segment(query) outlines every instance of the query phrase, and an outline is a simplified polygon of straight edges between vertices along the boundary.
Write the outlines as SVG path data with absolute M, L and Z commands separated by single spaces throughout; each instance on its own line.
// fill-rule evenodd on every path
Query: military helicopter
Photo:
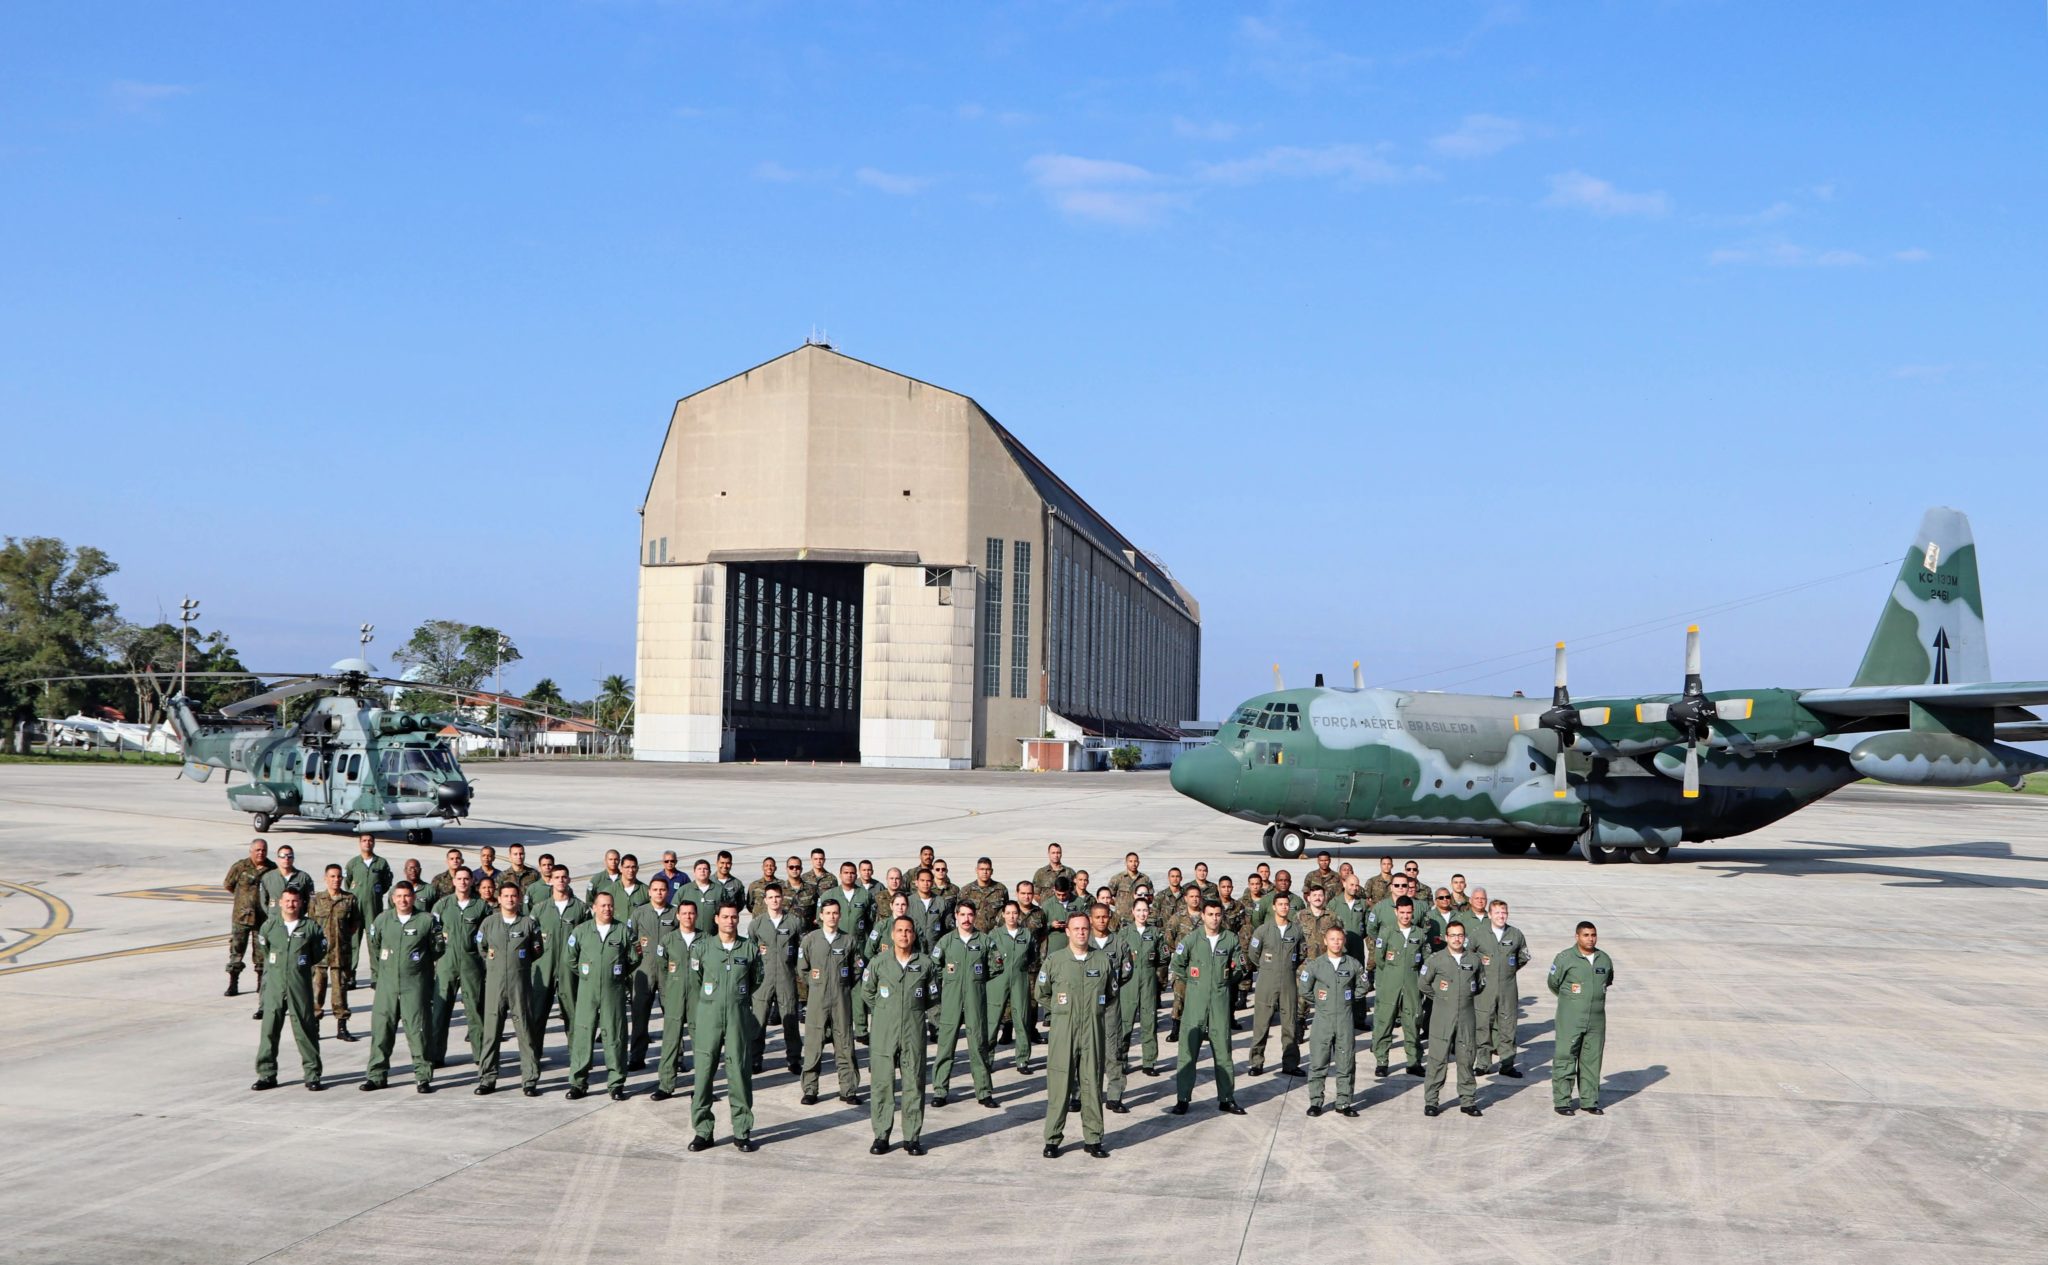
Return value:
M 169 721 L 181 741 L 184 760 L 181 776 L 204 783 L 215 769 L 248 774 L 249 781 L 225 789 L 231 808 L 250 814 L 259 833 L 285 818 L 347 823 L 354 831 L 402 832 L 407 843 L 430 844 L 434 827 L 461 821 L 470 811 L 473 789 L 443 733 L 447 719 L 389 708 L 375 701 L 379 691 L 395 688 L 434 691 L 462 698 L 467 693 L 435 684 L 377 676 L 368 661 L 348 657 L 322 673 L 288 675 L 261 693 L 224 706 L 218 714 L 201 716 L 183 690 L 163 700 Z M 279 725 L 248 715 L 294 697 L 328 690 L 292 725 Z M 279 673 L 194 673 L 188 675 L 272 680 Z M 504 709 L 539 715 L 538 711 L 492 694 L 491 701 Z M 130 679 L 111 676 L 51 678 L 51 680 Z M 489 732 L 457 721 L 456 727 Z

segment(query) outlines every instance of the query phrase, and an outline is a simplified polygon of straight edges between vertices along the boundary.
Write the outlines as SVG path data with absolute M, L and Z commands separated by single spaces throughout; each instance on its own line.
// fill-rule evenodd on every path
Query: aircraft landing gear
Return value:
M 1300 829 L 1289 826 L 1277 826 L 1270 851 L 1276 858 L 1288 860 L 1298 859 L 1304 855 L 1306 850 L 1307 837 Z
M 1276 824 L 1272 824 L 1265 828 L 1262 838 L 1262 846 L 1268 856 L 1278 856 L 1274 850 L 1275 838 L 1279 828 Z
M 1594 865 L 1606 864 L 1622 860 L 1623 849 L 1615 846 L 1604 846 L 1592 844 L 1590 835 L 1582 836 L 1579 845 L 1582 854 L 1585 860 Z
M 1668 846 L 1648 846 L 1630 850 L 1629 861 L 1646 864 L 1660 864 L 1669 860 L 1672 849 Z
M 270 813 L 258 812 L 252 815 L 252 822 L 254 830 L 258 833 L 266 833 L 274 825 L 275 819 Z
M 431 844 L 433 837 L 432 829 L 422 828 L 410 828 L 405 831 L 404 839 L 407 844 L 424 845 Z
M 1558 838 L 1544 838 L 1534 842 L 1534 848 L 1539 855 L 1547 857 L 1562 857 L 1568 854 L 1574 846 L 1574 840 Z
M 1523 855 L 1530 851 L 1533 841 L 1524 839 L 1497 839 L 1492 841 L 1493 846 L 1497 853 L 1503 856 L 1516 856 Z

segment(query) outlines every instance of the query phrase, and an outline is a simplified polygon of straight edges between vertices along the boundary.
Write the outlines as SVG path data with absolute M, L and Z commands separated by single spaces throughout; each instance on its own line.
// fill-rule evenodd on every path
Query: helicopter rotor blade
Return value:
M 286 683 L 249 698 L 228 704 L 221 709 L 222 715 L 235 716 L 253 710 L 269 706 L 292 697 L 320 690 L 332 688 L 335 684 L 332 678 L 314 677 Z

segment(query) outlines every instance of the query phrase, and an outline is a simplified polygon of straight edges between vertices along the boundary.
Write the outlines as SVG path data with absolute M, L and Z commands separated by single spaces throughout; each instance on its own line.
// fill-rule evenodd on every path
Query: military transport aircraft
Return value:
M 1552 705 L 1536 712 L 1527 698 L 1363 688 L 1354 670 L 1354 686 L 1279 690 L 1241 704 L 1210 745 L 1181 754 L 1170 771 L 1174 789 L 1222 812 L 1265 825 L 1264 846 L 1275 857 L 1299 858 L 1310 840 L 1345 842 L 1365 834 L 1489 837 L 1502 855 L 1564 855 L 1576 845 L 1587 862 L 1662 862 L 1679 842 L 1724 838 L 1757 830 L 1861 778 L 1921 787 L 2018 781 L 2048 767 L 2048 758 L 2004 743 L 2048 740 L 2048 725 L 2024 708 L 2048 703 L 2048 681 L 1991 682 L 1975 547 L 1964 514 L 1940 507 L 1926 512 L 1851 686 L 1837 688 L 1704 690 L 1697 625 L 1687 631 L 1683 688 L 1679 694 L 1573 700 L 1567 690 L 1565 647 L 1557 644 Z

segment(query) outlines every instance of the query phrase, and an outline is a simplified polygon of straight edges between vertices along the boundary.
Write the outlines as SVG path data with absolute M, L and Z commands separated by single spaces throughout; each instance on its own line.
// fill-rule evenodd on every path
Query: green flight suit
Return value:
M 621 921 L 629 921 L 632 912 L 651 903 L 649 886 L 644 882 L 637 881 L 629 891 L 624 882 L 620 881 L 612 885 L 611 890 L 614 897 L 614 917 Z
M 1135 961 L 1130 945 L 1116 931 L 1099 941 L 1091 934 L 1088 942 L 1092 951 L 1102 953 L 1109 958 L 1115 983 L 1108 1002 L 1099 1012 L 1102 1040 L 1100 1082 L 1106 1101 L 1121 1101 L 1126 1085 L 1124 1058 L 1128 1051 L 1131 1024 L 1125 1014 L 1122 992 L 1129 984 L 1135 972 Z
M 262 875 L 260 885 L 263 912 L 265 919 L 281 913 L 281 896 L 287 890 L 299 892 L 302 898 L 302 911 L 310 905 L 316 890 L 312 875 L 307 870 L 295 869 L 288 877 L 280 867 L 274 867 Z
M 1463 1106 L 1476 1105 L 1476 1080 L 1473 1071 L 1476 1024 L 1475 1004 L 1483 983 L 1483 968 L 1478 951 L 1468 945 L 1460 956 L 1446 948 L 1437 950 L 1428 957 L 1421 973 L 1421 986 L 1432 998 L 1424 1104 L 1436 1106 L 1446 1075 L 1446 1062 L 1456 1067 L 1459 1098 Z
M 531 911 L 541 935 L 541 953 L 533 968 L 533 1025 L 542 1042 L 552 1013 L 560 1009 L 565 1042 L 573 1026 L 575 973 L 568 951 L 569 934 L 590 917 L 589 907 L 572 895 L 558 911 L 551 888 L 537 902 Z
M 1159 926 L 1149 923 L 1141 929 L 1133 922 L 1117 932 L 1130 956 L 1132 968 L 1129 981 L 1119 992 L 1118 1042 L 1111 1051 L 1110 1098 L 1117 1101 L 1122 1096 L 1127 1070 L 1125 1065 L 1132 1041 L 1132 1027 L 1138 1029 L 1142 1069 L 1152 1069 L 1159 1060 L 1157 1017 L 1160 997 L 1159 974 L 1171 956 L 1165 936 Z
M 231 923 L 226 970 L 232 982 L 239 979 L 245 953 L 253 960 L 259 983 L 264 970 L 264 959 L 261 951 L 250 952 L 251 942 L 267 917 L 263 902 L 262 887 L 265 876 L 277 867 L 267 860 L 260 865 L 245 857 L 235 861 L 226 874 L 221 888 L 232 894 Z
M 871 1122 L 876 1139 L 887 1141 L 896 1120 L 900 1087 L 903 1136 L 906 1143 L 920 1138 L 925 1104 L 926 1078 L 926 1011 L 938 998 L 938 969 L 930 957 L 914 950 L 907 962 L 898 960 L 893 943 L 865 965 L 859 989 L 866 999 L 870 1025 Z
M 1471 941 L 1481 955 L 1484 983 L 1476 1006 L 1475 1071 L 1485 1071 L 1496 1057 L 1503 1068 L 1513 1068 L 1516 1052 L 1519 997 L 1518 972 L 1530 960 L 1526 937 L 1510 923 L 1496 932 L 1488 921 Z
M 1375 987 L 1377 991 L 1373 1020 L 1373 1047 L 1376 1066 L 1386 1066 L 1396 1024 L 1402 1029 L 1408 1067 L 1422 1064 L 1422 1026 L 1420 972 L 1428 955 L 1428 933 L 1411 926 L 1406 936 L 1397 925 L 1374 939 Z
M 779 1014 L 785 1063 L 792 1072 L 799 1072 L 802 1047 L 797 986 L 797 960 L 805 931 L 800 918 L 786 908 L 779 927 L 765 915 L 751 922 L 747 932 L 758 948 L 762 964 L 762 977 L 752 995 L 754 1043 L 748 1052 L 751 1070 L 757 1071 L 763 1066 L 767 1025 L 772 1008 Z
M 385 910 L 394 875 L 388 862 L 383 857 L 373 856 L 367 864 L 359 854 L 350 858 L 344 867 L 344 886 L 355 899 L 360 920 L 347 952 L 346 961 L 352 976 L 355 972 L 369 928 Z
M 1333 926 L 1342 928 L 1342 922 L 1332 908 L 1326 906 L 1322 914 L 1318 915 L 1312 910 L 1304 910 L 1294 920 L 1302 932 L 1303 962 L 1326 954 L 1325 937 L 1327 929 Z M 1299 1017 L 1302 1028 L 1306 1028 L 1312 1001 L 1311 997 L 1297 989 L 1299 996 Z
M 852 1028 L 852 996 L 858 983 L 855 939 L 846 933 L 843 924 L 837 936 L 830 936 L 821 928 L 806 935 L 799 948 L 798 970 L 808 990 L 801 1072 L 802 1093 L 816 1096 L 826 1042 L 831 1042 L 841 1097 L 852 1097 L 859 1089 L 859 1070 Z
M 579 1090 L 587 1088 L 597 1040 L 602 1039 L 608 1090 L 623 1090 L 627 1073 L 629 977 L 638 964 L 637 941 L 624 923 L 616 920 L 602 930 L 593 918 L 571 931 L 566 947 L 568 960 L 575 976 L 573 1025 L 570 1035 L 569 1086 Z
M 716 936 L 716 914 L 725 898 L 724 890 L 714 881 L 709 887 L 699 887 L 693 881 L 671 897 L 671 904 L 678 906 L 685 903 L 693 904 L 698 908 L 697 927 L 700 936 Z
M 1345 931 L 1346 954 L 1364 963 L 1369 957 L 1365 927 L 1371 909 L 1362 898 L 1355 904 L 1345 901 L 1341 896 L 1330 908 Z M 1363 1028 L 1367 1020 L 1367 997 L 1370 985 L 1370 971 L 1368 967 L 1366 975 L 1358 981 L 1354 991 L 1354 1028 Z
M 483 1087 L 496 1086 L 504 1029 L 509 1021 L 517 1042 L 522 1086 L 534 1087 L 539 1079 L 539 1026 L 532 1008 L 532 964 L 540 956 L 541 938 L 536 920 L 521 914 L 508 924 L 499 911 L 482 919 L 474 938 L 483 958 L 484 976 L 481 992 L 478 1080 Z
M 1183 1103 L 1191 1099 L 1196 1077 L 1196 1063 L 1205 1040 L 1208 1044 L 1215 1072 L 1219 1102 L 1235 1102 L 1231 1047 L 1231 999 L 1233 982 L 1245 967 L 1235 935 L 1222 931 L 1212 947 L 1205 930 L 1197 926 L 1176 945 L 1170 967 L 1172 977 L 1183 986 L 1183 1012 L 1176 1071 L 1176 1098 Z
M 394 909 L 387 909 L 372 925 L 366 937 L 374 992 L 366 1083 L 385 1085 L 398 1030 L 403 1027 L 416 1083 L 430 1084 L 433 1070 L 427 1043 L 438 962 L 445 950 L 445 937 L 436 915 L 418 910 L 402 922 Z
M 1291 1072 L 1298 1072 L 1300 1062 L 1298 969 L 1307 956 L 1302 928 L 1291 921 L 1284 927 L 1270 919 L 1259 926 L 1250 941 L 1248 957 L 1256 974 L 1253 993 L 1252 1039 L 1249 1054 L 1252 1066 L 1262 1068 L 1271 1027 L 1276 1021 L 1280 1024 L 1283 1066 Z
M 937 941 L 932 957 L 940 974 L 940 1001 L 937 1027 L 938 1041 L 932 1074 L 936 1098 L 947 1098 L 961 1038 L 965 1036 L 971 1080 L 977 1100 L 989 1098 L 993 1093 L 987 1018 L 987 989 L 993 943 L 988 935 L 973 932 L 964 940 L 955 929 Z
M 610 892 L 614 897 L 614 906 L 613 915 L 616 920 L 623 921 L 627 912 L 620 896 L 620 889 L 623 882 L 623 875 L 601 871 L 587 883 L 583 903 L 589 907 L 594 907 L 595 896 L 602 892 Z
M 1325 952 L 1308 961 L 1297 975 L 1302 994 L 1315 1003 L 1308 1039 L 1310 1057 L 1307 1090 L 1311 1105 L 1323 1103 L 1325 1078 L 1334 1065 L 1336 1084 L 1334 1106 L 1341 1109 L 1351 1104 L 1354 1091 L 1356 1030 L 1354 1002 L 1364 983 L 1364 964 L 1348 954 L 1333 959 Z
M 1574 1089 L 1581 1107 L 1598 1107 L 1605 1032 L 1605 997 L 1614 984 L 1614 965 L 1606 951 L 1596 948 L 1589 959 L 1574 945 L 1554 957 L 1545 984 L 1557 998 L 1552 1081 L 1554 1107 L 1571 1106 Z
M 678 928 L 665 933 L 654 952 L 662 982 L 663 1036 L 659 1059 L 657 1088 L 664 1093 L 673 1095 L 688 1033 L 696 986 L 690 973 L 689 958 L 694 945 L 705 937 L 702 932 L 693 932 L 686 938 Z
M 422 879 L 415 882 L 415 912 L 423 913 L 430 912 L 443 893 L 433 882 Z
M 430 1060 L 437 1066 L 445 1065 L 450 1031 L 456 1002 L 461 1000 L 473 1062 L 480 1057 L 482 1039 L 480 998 L 483 981 L 483 963 L 475 943 L 475 932 L 483 917 L 496 912 L 483 900 L 473 896 L 466 908 L 453 895 L 439 904 L 435 914 L 442 922 L 449 947 L 438 965 L 432 1018 L 428 1033 Z
M 1009 899 L 1008 888 L 1000 882 L 993 879 L 985 885 L 977 880 L 962 887 L 959 899 L 971 905 L 975 911 L 974 929 L 979 934 L 990 934 L 1001 928 L 1001 908 Z
M 651 1012 L 660 996 L 665 973 L 657 949 L 668 932 L 677 927 L 677 916 L 674 904 L 657 911 L 650 901 L 634 908 L 625 920 L 635 940 L 639 960 L 629 982 L 629 1033 L 626 1060 L 629 1071 L 644 1067 L 650 1039 Z M 664 1006 L 664 1030 L 672 1023 Z
M 951 903 L 935 893 L 927 906 L 913 891 L 909 901 L 908 913 L 918 924 L 920 941 L 927 953 L 935 952 L 937 944 L 953 930 L 954 922 Z
M 1056 1147 L 1062 1142 L 1071 1099 L 1079 1097 L 1084 1143 L 1099 1144 L 1102 1137 L 1105 1016 L 1116 1011 L 1119 963 L 1109 948 L 1092 948 L 1078 959 L 1068 943 L 1051 946 L 1041 965 L 1034 992 L 1048 1019 L 1046 1077 L 1047 1111 L 1044 1135 L 1047 1145 Z
M 1000 927 L 992 933 L 991 980 L 988 992 L 989 1041 L 992 1049 L 1005 1012 L 1011 1016 L 1014 1066 L 1020 1073 L 1028 1067 L 1034 1030 L 1032 995 L 1040 958 L 1037 942 L 1021 921 L 1015 934 Z
M 696 1137 L 709 1140 L 714 1130 L 712 1083 L 721 1064 L 725 1065 L 730 1123 L 735 1140 L 750 1138 L 752 1125 L 752 1055 L 760 1040 L 752 1001 L 764 978 L 764 964 L 758 942 L 742 936 L 727 945 L 714 934 L 698 937 L 689 956 L 689 973 L 697 991 L 692 1001 L 691 1032 L 694 1068 L 691 1120 Z
M 289 931 L 281 916 L 273 916 L 259 929 L 254 943 L 265 964 L 261 994 L 261 1020 L 256 1068 L 259 1081 L 277 1079 L 279 1035 L 289 1020 L 301 1060 L 303 1078 L 309 1083 L 322 1079 L 318 1018 L 313 995 L 313 973 L 330 948 L 318 924 L 304 915 Z
M 818 906 L 821 910 L 825 903 L 837 903 L 841 908 L 840 931 L 848 935 L 858 944 L 864 942 L 874 918 L 874 906 L 871 894 L 864 888 L 857 885 L 850 891 L 836 884 L 821 890 L 818 897 Z

